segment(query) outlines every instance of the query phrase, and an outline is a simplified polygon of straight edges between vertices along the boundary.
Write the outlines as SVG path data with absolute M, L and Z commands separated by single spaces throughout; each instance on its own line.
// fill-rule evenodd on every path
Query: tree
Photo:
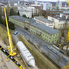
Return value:
M 15 29 L 15 25 L 11 22 L 8 22 L 9 27 L 12 31 L 13 30 Z
M 6 11 L 8 22 L 9 20 L 9 6 L 8 5 Z
M 10 10 L 10 16 L 15 15 L 16 15 L 16 13 L 12 7 Z
M 12 30 L 16 29 L 15 28 L 15 25 L 12 23 L 8 21 L 9 28 Z M 0 23 L 5 26 L 6 26 L 5 19 L 4 21 L 1 17 L 0 19 Z
M 50 9 L 47 9 L 46 12 L 46 17 L 49 16 L 50 16 Z
M 19 11 L 18 10 L 17 15 L 21 16 L 20 15 Z
M 13 8 L 14 12 L 17 12 L 18 9 L 17 6 L 14 6 Z
M 0 4 L 0 18 L 2 15 L 2 9 Z
M 62 28 L 60 31 L 62 37 L 64 37 L 64 30 Z
M 27 18 L 26 15 L 23 15 L 23 17 Z
M 66 31 L 68 27 L 66 26 L 68 26 L 67 21 L 68 20 L 66 20 L 63 26 L 64 27 L 60 29 L 61 34 L 64 38 L 64 32 Z M 65 36 L 65 38 L 66 38 L 66 37 Z

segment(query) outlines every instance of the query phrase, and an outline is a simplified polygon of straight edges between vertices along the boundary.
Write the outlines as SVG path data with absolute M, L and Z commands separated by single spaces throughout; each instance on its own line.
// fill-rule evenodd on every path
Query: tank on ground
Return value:
M 18 41 L 16 45 L 17 45 L 17 47 L 20 52 L 20 54 L 23 60 L 25 60 L 27 64 L 33 67 L 35 67 L 35 59 L 34 58 L 29 51 L 21 41 Z

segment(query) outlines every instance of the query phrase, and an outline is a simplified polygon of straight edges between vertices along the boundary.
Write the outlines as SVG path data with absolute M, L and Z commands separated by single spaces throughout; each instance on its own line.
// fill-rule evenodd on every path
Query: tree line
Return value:
M 9 20 L 9 16 L 16 15 L 20 15 L 19 12 L 20 11 L 16 12 L 17 8 L 18 7 L 11 7 L 11 9 L 8 5 L 6 8 L 6 12 L 8 21 L 9 28 L 13 30 L 15 29 L 15 25 L 11 22 Z M 5 26 L 6 26 L 5 20 L 4 9 L 3 10 L 0 4 L 0 24 L 1 24 Z M 2 17 L 3 15 L 3 19 Z

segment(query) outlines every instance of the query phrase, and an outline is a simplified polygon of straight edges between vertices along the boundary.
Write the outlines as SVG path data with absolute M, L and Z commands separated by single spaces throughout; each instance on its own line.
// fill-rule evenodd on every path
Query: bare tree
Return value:
M 9 5 L 8 4 L 6 11 L 8 21 L 9 19 Z
M 18 9 L 17 6 L 14 6 L 13 9 L 16 13 Z
M 39 15 L 43 14 L 42 13 L 42 9 L 39 8 Z
M 2 15 L 2 9 L 0 4 L 0 18 Z
M 50 16 L 50 9 L 47 9 L 46 12 L 46 16 Z

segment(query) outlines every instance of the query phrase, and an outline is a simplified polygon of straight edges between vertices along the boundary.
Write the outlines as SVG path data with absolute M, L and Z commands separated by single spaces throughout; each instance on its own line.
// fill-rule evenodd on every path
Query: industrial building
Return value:
M 38 7 L 37 9 L 34 7 L 30 7 L 26 5 L 22 5 L 24 6 L 18 6 L 18 10 L 20 14 L 20 16 L 26 15 L 26 17 L 32 18 L 32 15 L 40 14 L 39 13 Z
M 38 23 L 33 19 L 28 19 L 23 17 L 17 16 L 10 16 L 9 18 L 9 22 L 10 21 L 16 25 L 19 26 L 24 29 L 33 34 L 37 35 L 47 42 L 48 43 L 50 44 L 55 43 L 60 41 L 60 37 L 61 35 L 59 31 L 46 26 L 42 24 Z
M 45 10 L 49 9 L 52 10 L 52 5 L 53 4 L 49 3 L 45 2 L 47 3 L 41 3 L 39 4 L 43 5 L 43 10 L 47 11 Z
M 34 17 L 34 18 L 38 24 L 39 23 L 40 23 L 52 28 L 54 28 L 54 21 L 52 21 L 42 17 Z
M 57 29 L 63 29 L 65 27 L 65 23 L 67 23 L 67 28 L 69 25 L 69 19 L 68 21 L 67 17 L 62 16 L 62 14 L 59 16 L 53 16 L 55 17 L 48 16 L 48 20 L 54 21 L 54 27 Z

